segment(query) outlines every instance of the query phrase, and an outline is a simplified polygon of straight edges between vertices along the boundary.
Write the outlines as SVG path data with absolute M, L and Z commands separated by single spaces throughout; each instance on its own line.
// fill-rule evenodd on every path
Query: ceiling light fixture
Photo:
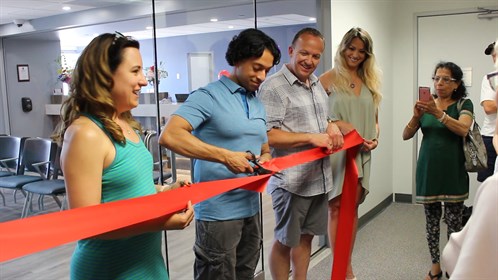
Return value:
M 23 19 L 14 19 L 13 22 L 16 26 L 20 28 L 21 27 L 22 27 L 27 20 Z
M 71 7 L 70 6 L 64 6 L 61 8 L 65 11 L 67 11 L 71 10 Z
M 211 18 L 210 21 L 212 22 L 216 22 L 219 20 L 216 18 Z

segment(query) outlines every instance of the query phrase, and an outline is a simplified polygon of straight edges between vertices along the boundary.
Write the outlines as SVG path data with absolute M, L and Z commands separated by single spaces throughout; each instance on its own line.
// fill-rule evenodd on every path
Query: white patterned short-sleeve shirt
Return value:
M 277 128 L 283 131 L 303 133 L 325 133 L 327 127 L 328 105 L 328 97 L 324 89 L 315 75 L 310 76 L 310 86 L 303 83 L 284 65 L 278 72 L 266 79 L 259 89 L 257 96 L 265 106 L 267 117 L 267 129 Z M 292 193 L 303 196 L 313 196 L 329 192 L 332 185 L 332 177 L 329 159 L 325 158 L 296 166 L 283 170 L 281 178 L 271 177 L 267 189 L 270 194 L 277 188 L 282 188 Z M 277 148 L 271 147 L 272 157 L 279 157 L 314 148 L 310 145 L 293 148 Z

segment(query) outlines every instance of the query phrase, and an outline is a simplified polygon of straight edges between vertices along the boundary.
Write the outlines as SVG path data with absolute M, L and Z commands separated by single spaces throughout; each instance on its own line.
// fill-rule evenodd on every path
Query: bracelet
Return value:
M 444 124 L 444 122 L 447 116 L 446 112 L 443 111 L 443 113 L 442 117 L 438 119 L 439 122 Z
M 443 121 L 442 120 L 442 124 L 446 125 L 446 124 L 451 117 L 450 116 L 446 114 L 446 115 Z
M 414 127 L 410 126 L 410 122 L 405 126 L 409 128 L 409 129 L 413 129 L 418 127 L 418 125 Z

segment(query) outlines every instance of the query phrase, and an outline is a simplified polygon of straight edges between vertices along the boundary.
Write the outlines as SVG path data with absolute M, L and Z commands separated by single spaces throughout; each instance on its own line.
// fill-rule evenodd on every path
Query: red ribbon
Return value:
M 358 179 L 358 171 L 355 160 L 356 155 L 360 146 L 357 146 L 346 151 L 346 169 L 344 181 L 338 220 L 338 225 L 334 250 L 334 260 L 332 266 L 331 280 L 342 280 L 346 279 L 347 266 L 351 257 L 353 231 L 354 223 L 354 218 L 356 210 L 356 199 Z
M 194 204 L 233 189 L 242 188 L 259 192 L 263 192 L 271 174 L 263 175 L 199 183 L 162 193 L 131 199 L 123 200 L 53 213 L 0 223 L 0 262 L 2 262 L 78 240 L 87 238 L 115 230 L 128 227 L 162 218 L 185 209 L 188 201 Z M 339 220 L 338 239 L 343 230 L 342 224 L 346 223 L 344 235 L 340 240 L 349 238 L 349 245 L 344 242 L 345 248 L 336 245 L 335 256 L 349 256 L 352 233 L 352 226 L 348 225 L 352 220 L 350 213 L 342 214 L 346 212 L 355 211 L 354 199 L 358 177 L 354 159 L 356 155 L 357 147 L 364 142 L 358 132 L 354 131 L 344 136 L 345 143 L 342 149 L 336 151 L 347 150 L 346 178 L 344 184 Z M 273 159 L 263 166 L 276 172 L 290 167 L 322 158 L 331 154 L 320 148 L 316 148 L 286 156 Z M 343 259 L 335 257 L 335 263 L 342 263 Z M 345 272 L 346 266 L 344 266 L 344 277 L 340 278 L 345 280 Z M 351 199 L 351 204 L 345 201 Z M 353 205 L 351 209 L 347 205 Z M 348 259 L 344 261 L 347 265 Z M 352 190 L 353 194 L 347 191 Z M 341 275 L 340 270 L 337 275 Z

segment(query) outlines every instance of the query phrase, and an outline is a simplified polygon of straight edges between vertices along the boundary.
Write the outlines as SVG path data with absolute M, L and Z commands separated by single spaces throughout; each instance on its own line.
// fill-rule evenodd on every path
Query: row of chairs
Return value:
M 60 166 L 60 156 L 61 148 L 54 142 L 50 140 L 41 138 L 8 136 L 0 136 L 0 169 L 0 188 L 13 189 L 14 203 L 16 203 L 17 193 L 19 190 L 25 197 L 21 218 L 27 217 L 33 210 L 32 203 L 34 194 L 38 194 L 38 210 L 44 211 L 44 196 L 51 196 L 57 204 L 61 210 L 65 208 L 65 181 L 57 177 L 62 174 Z M 4 206 L 6 205 L 5 197 L 1 191 L 0 192 Z M 62 200 L 58 197 L 62 196 Z
M 161 161 L 164 169 L 167 166 L 164 166 L 167 161 L 162 159 L 162 151 L 160 151 L 161 148 L 159 147 L 157 131 L 153 130 L 145 130 L 144 132 L 143 141 L 146 147 L 153 156 L 154 163 L 154 167 L 153 176 L 155 184 L 159 184 L 161 176 L 159 165 Z M 166 171 L 168 170 L 163 170 L 162 177 L 162 183 L 166 183 L 171 177 L 174 181 L 177 178 L 172 178 L 173 176 L 172 172 Z M 174 159 L 174 155 L 171 151 L 172 156 L 169 158 Z
M 65 191 L 65 184 L 64 180 L 59 178 L 62 173 L 60 165 L 60 158 L 61 148 L 54 142 L 50 140 L 36 137 L 20 137 L 5 135 L 0 135 L 0 195 L 4 206 L 6 206 L 6 200 L 1 188 L 9 189 L 13 190 L 14 203 L 17 203 L 17 192 L 20 191 L 25 197 L 21 218 L 27 217 L 33 210 L 32 203 L 34 195 L 38 193 L 38 209 L 43 212 L 44 206 L 44 197 L 49 196 L 53 198 L 62 211 L 66 206 Z M 164 183 L 171 179 L 175 180 L 175 174 L 164 169 L 162 176 L 158 170 L 159 162 L 162 160 L 160 156 L 157 131 L 152 130 L 146 130 L 143 139 L 146 146 L 153 156 L 155 168 L 154 173 L 154 181 L 157 185 L 161 180 Z M 171 151 L 171 159 L 174 163 L 175 154 Z

